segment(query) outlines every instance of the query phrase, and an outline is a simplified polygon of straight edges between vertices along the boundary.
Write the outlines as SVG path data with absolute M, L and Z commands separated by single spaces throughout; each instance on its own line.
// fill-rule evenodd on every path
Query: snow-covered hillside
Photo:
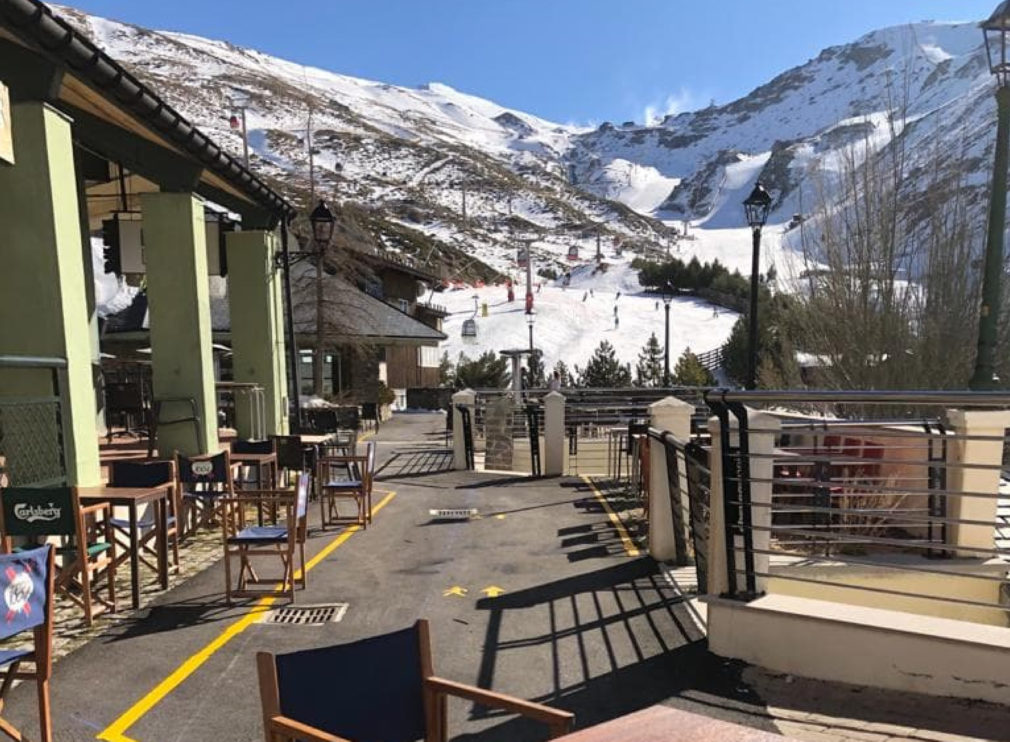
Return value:
M 634 367 L 639 353 L 652 333 L 663 343 L 664 309 L 659 296 L 643 293 L 635 273 L 626 262 L 611 263 L 605 274 L 593 276 L 589 270 L 574 271 L 570 286 L 564 288 L 559 281 L 544 283 L 535 297 L 534 345 L 544 352 L 545 367 L 549 370 L 561 359 L 571 370 L 574 365 L 583 366 L 603 339 L 615 346 L 617 356 Z M 449 339 L 444 348 L 454 362 L 461 352 L 473 358 L 488 350 L 528 348 L 529 330 L 523 302 L 525 288 L 517 287 L 514 301 L 509 304 L 505 286 L 448 291 L 437 294 L 433 300 L 446 305 L 452 313 L 443 324 Z M 683 298 L 672 301 L 670 339 L 671 369 L 685 349 L 700 353 L 718 348 L 724 343 L 736 319 L 736 314 L 701 301 Z M 478 335 L 475 342 L 465 341 L 462 335 L 462 322 L 474 316 L 476 295 Z M 488 309 L 487 318 L 481 313 L 484 303 Z M 620 323 L 615 327 L 615 315 Z
M 308 129 L 313 134 L 318 193 L 356 207 L 361 226 L 379 246 L 452 282 L 523 280 L 515 257 L 520 244 L 529 243 L 544 297 L 536 331 L 550 357 L 582 364 L 602 336 L 616 338 L 625 361 L 632 361 L 655 323 L 655 299 L 638 295 L 629 263 L 634 256 L 715 259 L 746 275 L 750 270 L 751 234 L 744 224 L 742 201 L 760 178 L 776 200 L 763 245 L 761 272 L 774 265 L 781 277 L 796 260 L 784 223 L 810 206 L 815 172 L 836 170 L 846 148 L 865 145 L 878 150 L 898 140 L 909 154 L 903 201 L 912 205 L 932 174 L 955 163 L 968 173 L 962 181 L 971 205 L 983 217 L 995 118 L 992 88 L 976 23 L 925 23 L 875 31 L 787 71 L 737 101 L 669 117 L 649 126 L 605 124 L 591 131 L 562 125 L 435 83 L 412 89 L 302 66 L 249 49 L 179 33 L 158 32 L 62 9 L 68 18 L 221 143 L 240 153 L 241 137 L 227 122 L 237 100 L 247 105 L 253 168 L 297 203 L 307 205 Z M 687 343 L 700 352 L 725 342 L 733 317 L 712 318 L 710 309 L 679 302 L 685 334 L 674 338 L 674 352 Z M 527 343 L 525 322 L 499 306 L 505 289 L 487 289 L 490 316 L 479 342 L 497 348 Z M 460 351 L 459 325 L 472 309 L 472 289 L 445 294 L 454 313 L 447 325 L 450 354 Z M 583 306 L 581 293 L 616 294 L 618 280 L 628 312 L 613 331 L 613 304 L 595 296 Z M 593 274 L 597 244 L 613 271 Z M 571 271 L 575 279 L 566 291 L 550 278 Z

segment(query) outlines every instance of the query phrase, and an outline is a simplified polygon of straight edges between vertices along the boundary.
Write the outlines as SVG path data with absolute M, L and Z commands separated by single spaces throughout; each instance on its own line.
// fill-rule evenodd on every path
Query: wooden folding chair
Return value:
M 260 597 L 273 591 L 249 590 L 249 584 L 281 583 L 281 589 L 294 603 L 296 584 L 305 589 L 306 578 L 304 546 L 307 532 L 307 504 L 311 477 L 304 472 L 299 478 L 296 490 L 242 491 L 221 501 L 224 508 L 223 527 L 223 540 L 225 555 L 226 600 L 230 606 L 234 597 Z M 268 556 L 279 557 L 283 567 L 281 579 L 258 577 L 250 562 L 253 556 Z M 251 509 L 255 509 L 261 517 L 264 510 L 276 511 L 285 507 L 287 512 L 284 524 L 248 525 L 246 521 Z M 232 561 L 235 557 L 240 561 L 236 588 L 232 587 Z M 296 551 L 301 567 L 297 577 L 295 570 Z
M 372 520 L 372 489 L 375 467 L 375 442 L 369 441 L 366 445 L 365 454 L 360 456 L 321 456 L 317 464 L 317 479 L 319 491 L 321 514 L 321 525 L 324 530 L 328 525 L 355 524 L 365 528 Z M 352 519 L 341 515 L 337 506 L 339 500 L 354 500 L 357 508 L 357 516 Z
M 31 629 L 33 636 L 32 646 L 28 648 L 12 648 L 0 650 L 0 667 L 3 671 L 0 687 L 0 713 L 5 703 L 7 695 L 15 680 L 35 680 L 39 713 L 39 738 L 44 742 L 53 742 L 49 684 L 52 673 L 52 629 L 54 573 L 53 549 L 49 544 L 39 548 L 0 556 L 0 600 L 6 621 L 0 624 L 0 640 L 6 640 Z M 13 740 L 20 741 L 27 737 L 7 720 L 0 716 L 0 732 Z M 21 662 L 34 663 L 34 670 L 21 670 Z
M 167 517 L 167 538 L 172 550 L 172 569 L 177 572 L 179 567 L 179 543 L 181 527 L 181 499 L 176 481 L 174 461 L 118 460 L 110 462 L 109 487 L 142 488 L 153 487 L 167 483 L 173 483 L 172 491 L 168 501 L 169 513 Z M 141 535 L 139 541 L 140 552 L 137 557 L 149 568 L 158 573 L 157 560 L 159 555 L 152 544 L 157 535 L 154 509 L 138 520 L 138 525 Z M 130 520 L 112 517 L 111 522 L 119 546 L 123 547 L 125 553 L 118 558 L 120 563 L 129 556 Z
M 233 469 L 229 452 L 225 450 L 216 454 L 190 457 L 175 452 L 177 489 L 180 493 L 185 511 L 184 517 L 189 520 L 189 533 L 194 533 L 202 527 L 212 527 L 218 524 L 217 518 L 222 517 L 221 499 L 234 495 Z
M 41 488 L 5 488 L 0 495 L 2 500 L 0 530 L 3 534 L 3 549 L 5 554 L 14 551 L 12 538 L 21 537 L 35 543 L 48 537 L 60 537 L 62 545 L 55 550 L 60 562 L 56 565 L 55 588 L 83 609 L 87 626 L 92 625 L 94 616 L 106 611 L 116 612 L 115 579 L 116 551 L 111 522 L 111 506 L 104 502 L 86 506 L 81 505 L 76 488 L 61 487 Z
M 421 619 L 408 629 L 348 644 L 320 648 L 279 655 L 261 652 L 256 655 L 266 742 L 280 742 L 296 738 L 305 742 L 333 742 L 381 740 L 385 742 L 444 742 L 447 738 L 447 696 L 459 697 L 490 708 L 503 709 L 547 724 L 552 739 L 569 732 L 575 717 L 571 713 L 488 690 L 445 680 L 434 675 L 428 623 Z

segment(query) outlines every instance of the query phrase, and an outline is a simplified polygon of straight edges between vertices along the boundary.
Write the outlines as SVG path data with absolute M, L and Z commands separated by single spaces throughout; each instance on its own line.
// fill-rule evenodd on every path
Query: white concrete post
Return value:
M 671 492 L 668 472 L 667 447 L 649 439 L 649 512 L 648 535 L 649 553 L 655 560 L 666 561 L 677 559 L 677 543 L 682 544 L 681 562 L 687 558 L 686 547 L 690 540 L 689 509 L 686 475 L 686 462 L 681 455 L 678 462 L 679 482 L 674 483 L 675 492 Z M 668 432 L 685 444 L 690 441 L 691 427 L 691 417 L 694 412 L 693 405 L 673 397 L 668 397 L 649 405 L 650 423 L 651 427 Z
M 774 452 L 776 439 L 781 429 L 781 419 L 767 413 L 748 409 L 749 447 L 750 459 L 749 464 L 751 503 L 752 544 L 755 551 L 754 558 L 754 572 L 768 574 L 770 566 L 770 557 L 768 553 L 771 544 L 772 502 L 774 461 L 772 456 Z M 756 588 L 758 593 L 766 592 L 767 578 L 759 575 L 756 579 Z
M 710 475 L 711 479 L 709 511 L 709 530 L 707 542 L 707 594 L 718 596 L 727 592 L 729 585 L 727 570 L 725 529 L 726 519 L 724 501 L 721 426 L 720 418 L 710 417 L 708 427 L 711 437 L 710 462 Z
M 471 388 L 455 393 L 452 397 L 452 408 L 450 412 L 453 416 L 453 470 L 463 470 L 467 469 L 462 415 L 456 405 L 463 405 L 469 409 L 472 425 L 474 421 L 474 414 L 476 398 L 476 394 Z
M 947 498 L 948 518 L 977 521 L 992 525 L 980 525 L 953 523 L 948 527 L 948 542 L 952 545 L 991 550 L 994 544 L 1000 475 L 999 467 L 1002 462 L 1003 440 L 1010 425 L 1010 410 L 947 410 L 947 418 L 957 436 L 986 436 L 993 440 L 954 440 L 948 449 L 948 462 L 955 465 L 947 470 L 947 488 L 951 493 L 966 492 L 981 493 L 980 497 L 953 496 Z M 985 558 L 984 554 L 971 551 L 958 551 L 957 557 Z M 974 468 L 965 464 L 991 468 Z
M 545 476 L 561 476 L 564 472 L 565 429 L 564 425 L 565 413 L 565 397 L 557 391 L 551 391 L 544 398 L 544 447 L 543 472 Z

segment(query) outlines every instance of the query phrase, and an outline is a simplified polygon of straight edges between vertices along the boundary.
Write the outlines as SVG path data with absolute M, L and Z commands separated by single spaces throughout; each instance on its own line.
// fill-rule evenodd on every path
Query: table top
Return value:
M 115 487 L 106 485 L 78 488 L 80 500 L 109 502 L 115 504 L 126 504 L 150 501 L 167 497 L 174 485 L 171 481 L 160 485 L 149 487 Z
M 276 462 L 277 457 L 276 453 L 237 453 L 231 452 L 231 459 L 233 462 L 254 463 L 267 463 Z
M 669 742 L 674 739 L 680 742 L 761 742 L 784 742 L 782 736 L 664 706 L 653 706 L 620 718 L 562 736 L 555 742 Z

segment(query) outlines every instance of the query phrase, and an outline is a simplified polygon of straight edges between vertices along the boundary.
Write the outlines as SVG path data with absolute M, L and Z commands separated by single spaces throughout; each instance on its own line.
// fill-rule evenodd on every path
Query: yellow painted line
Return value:
M 635 546 L 628 533 L 622 521 L 613 510 L 606 499 L 588 476 L 582 476 L 583 481 L 591 488 L 595 496 L 602 506 L 608 515 L 609 519 L 616 529 L 628 556 L 632 557 L 636 557 L 640 555 L 639 549 Z
M 250 626 L 262 619 L 271 605 L 277 601 L 277 596 L 265 596 L 256 602 L 249 613 L 227 627 L 221 634 L 199 651 L 188 658 L 173 672 L 98 735 L 97 739 L 109 742 L 137 742 L 126 736 L 125 732 L 191 675 L 215 653 Z M 305 569 L 307 573 L 362 528 L 355 525 L 344 530 L 306 564 Z M 383 499 L 373 507 L 373 514 L 385 507 L 396 495 L 395 491 L 389 491 Z M 301 577 L 300 569 L 295 576 Z

